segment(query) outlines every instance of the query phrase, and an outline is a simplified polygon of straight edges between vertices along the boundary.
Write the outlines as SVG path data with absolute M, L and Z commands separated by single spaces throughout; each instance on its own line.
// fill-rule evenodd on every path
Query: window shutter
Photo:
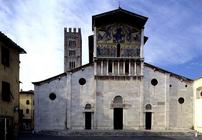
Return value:
M 11 95 L 10 88 L 10 84 L 7 82 L 2 82 L 2 100 L 5 101 L 9 102 L 10 100 L 10 96 L 11 98 L 10 93 Z

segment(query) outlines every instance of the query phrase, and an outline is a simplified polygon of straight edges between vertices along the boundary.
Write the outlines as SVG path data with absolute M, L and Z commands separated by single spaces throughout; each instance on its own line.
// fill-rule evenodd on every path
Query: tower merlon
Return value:
M 64 31 L 64 32 L 75 33 L 81 33 L 81 28 L 68 28 L 68 32 L 66 27 L 65 26 Z

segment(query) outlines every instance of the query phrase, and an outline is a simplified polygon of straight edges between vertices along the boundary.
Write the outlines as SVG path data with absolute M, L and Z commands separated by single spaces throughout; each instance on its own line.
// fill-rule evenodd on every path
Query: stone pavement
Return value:
M 60 131 L 54 130 L 56 131 L 43 131 L 36 133 L 42 135 L 59 136 L 191 136 L 195 137 L 196 133 L 196 131 L 188 130 L 187 131 L 183 130 L 175 130 L 177 131 L 172 130 L 160 131 L 151 130 L 145 131 L 147 130 L 142 131 L 138 130 L 134 131 L 128 130 L 62 130 L 64 131 L 58 130 Z

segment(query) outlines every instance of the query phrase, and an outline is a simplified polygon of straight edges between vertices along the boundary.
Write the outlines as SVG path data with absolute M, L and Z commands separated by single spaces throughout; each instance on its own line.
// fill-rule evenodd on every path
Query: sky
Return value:
M 83 64 L 88 63 L 88 36 L 93 34 L 92 29 L 92 16 L 101 13 L 117 9 L 120 5 L 123 9 L 145 16 L 149 18 L 145 26 L 145 36 L 149 37 L 144 49 L 145 57 L 145 62 L 149 63 L 164 69 L 189 78 L 194 79 L 198 78 L 202 76 L 202 12 L 202 0 L 0 0 L 0 30 L 25 50 L 28 54 L 20 54 L 20 79 L 21 83 L 20 88 L 24 90 L 33 90 L 34 88 L 32 82 L 40 81 L 64 72 L 64 27 L 81 28 L 82 36 L 82 44 L 83 50 L 82 54 Z

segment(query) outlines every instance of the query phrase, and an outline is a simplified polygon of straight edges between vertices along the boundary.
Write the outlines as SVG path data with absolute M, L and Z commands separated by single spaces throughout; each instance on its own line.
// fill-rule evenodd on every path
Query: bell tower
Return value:
M 144 57 L 143 48 L 145 40 L 144 33 L 144 26 L 148 18 L 119 8 L 116 10 L 97 15 L 93 16 L 92 25 L 92 29 L 94 32 L 94 74 L 96 78 L 113 79 L 121 78 L 126 79 L 135 79 L 143 76 Z
M 64 27 L 64 71 L 68 71 L 77 67 L 81 66 L 82 64 L 82 45 L 81 30 L 79 27 L 77 31 L 76 28 L 69 28 L 68 32 L 66 27 L 65 29 Z

